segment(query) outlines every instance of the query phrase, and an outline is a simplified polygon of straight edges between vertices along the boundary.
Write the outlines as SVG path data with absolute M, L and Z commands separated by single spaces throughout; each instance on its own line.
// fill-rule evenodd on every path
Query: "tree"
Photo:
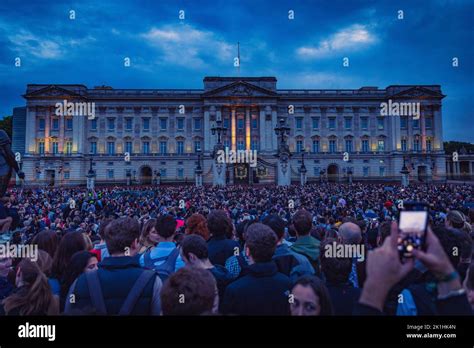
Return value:
M 466 142 L 450 141 L 448 142 L 444 142 L 444 147 L 445 151 L 447 154 L 451 154 L 456 151 L 458 152 L 464 147 L 468 153 L 473 152 L 474 152 L 474 144 Z

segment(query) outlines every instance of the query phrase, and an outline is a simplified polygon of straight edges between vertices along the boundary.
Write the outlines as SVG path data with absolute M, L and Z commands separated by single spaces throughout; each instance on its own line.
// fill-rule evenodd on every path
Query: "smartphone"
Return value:
M 403 202 L 404 209 L 400 211 L 398 226 L 399 231 L 398 242 L 398 250 L 401 258 L 409 258 L 413 257 L 412 251 L 415 249 L 425 250 L 425 240 L 428 223 L 429 211 L 429 207 L 427 204 L 416 202 Z

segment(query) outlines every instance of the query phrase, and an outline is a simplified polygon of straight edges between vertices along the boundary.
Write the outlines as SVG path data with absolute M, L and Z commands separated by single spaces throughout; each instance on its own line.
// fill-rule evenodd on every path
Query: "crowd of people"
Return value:
M 13 258 L 0 254 L 0 315 L 325 315 L 472 315 L 474 310 L 474 265 L 471 261 L 474 233 L 470 224 L 474 222 L 474 187 L 469 185 L 430 184 L 403 186 L 363 183 L 342 184 L 321 183 L 286 187 L 262 186 L 195 187 L 190 185 L 146 187 L 101 187 L 91 191 L 84 188 L 12 188 L 0 201 L 0 238 L 12 246 L 31 245 L 38 248 L 38 258 Z M 429 205 L 429 224 L 423 249 L 414 249 L 412 258 L 401 258 L 398 249 L 397 217 L 408 201 L 424 202 Z M 337 250 L 358 250 L 359 255 L 331 252 Z

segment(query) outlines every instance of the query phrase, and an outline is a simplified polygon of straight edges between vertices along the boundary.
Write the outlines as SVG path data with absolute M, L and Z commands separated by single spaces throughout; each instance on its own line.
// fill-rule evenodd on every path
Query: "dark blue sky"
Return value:
M 20 1 L 0 0 L 0 117 L 11 114 L 12 107 L 24 105 L 23 94 L 28 83 L 79 83 L 91 87 L 104 84 L 117 88 L 202 88 L 203 76 L 236 76 L 237 72 L 233 65 L 237 41 L 241 42 L 241 76 L 277 76 L 279 88 L 358 88 L 364 86 L 385 87 L 392 84 L 440 84 L 446 97 L 443 103 L 444 140 L 474 141 L 474 66 L 474 0 L 372 0 L 360 1 L 338 0 L 214 0 L 86 1 Z M 350 58 L 350 67 L 344 68 L 342 64 L 343 57 Z M 452 67 L 452 57 L 459 58 L 459 68 Z M 131 58 L 131 67 L 124 67 L 124 57 Z M 69 10 L 75 10 L 76 20 L 69 20 Z M 295 20 L 288 20 L 288 10 L 294 10 Z M 398 10 L 404 10 L 404 20 L 397 19 Z M 185 10 L 185 20 L 179 20 L 179 10 Z M 16 56 L 21 58 L 21 67 L 14 66 Z

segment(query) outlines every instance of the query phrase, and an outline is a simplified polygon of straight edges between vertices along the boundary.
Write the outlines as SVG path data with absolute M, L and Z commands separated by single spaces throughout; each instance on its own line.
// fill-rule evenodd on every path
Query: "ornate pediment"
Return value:
M 203 97 L 207 98 L 212 97 L 270 97 L 274 98 L 278 94 L 274 92 L 265 88 L 260 87 L 244 81 L 238 81 L 233 83 L 223 86 L 217 88 L 209 91 L 203 94 Z
M 24 97 L 27 98 L 38 98 L 45 97 L 47 98 L 52 97 L 56 98 L 69 97 L 83 97 L 82 95 L 55 85 L 51 85 L 44 88 L 39 89 L 25 94 Z
M 389 97 L 394 98 L 414 98 L 418 99 L 429 98 L 443 98 L 446 96 L 441 93 L 421 86 L 417 86 L 404 90 Z

